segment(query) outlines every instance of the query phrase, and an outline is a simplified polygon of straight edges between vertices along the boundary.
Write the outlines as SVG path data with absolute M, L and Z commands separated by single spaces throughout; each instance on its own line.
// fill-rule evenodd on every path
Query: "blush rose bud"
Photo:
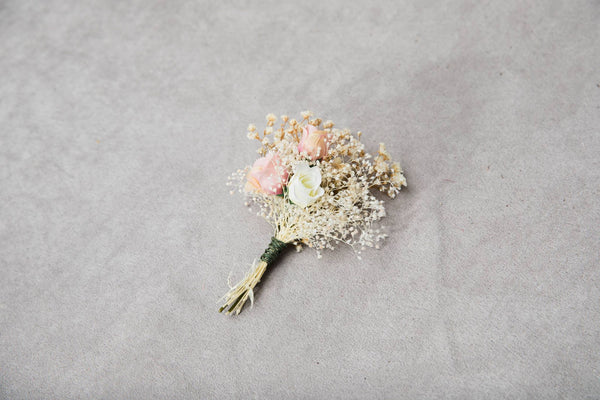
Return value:
M 267 156 L 257 159 L 253 165 L 247 176 L 247 182 L 245 186 L 245 191 L 256 191 L 271 195 L 277 195 L 283 193 L 283 186 L 287 181 L 288 177 L 288 173 L 284 166 L 283 166 L 279 157 L 276 153 L 269 153 Z
M 303 133 L 298 148 L 299 152 L 305 152 L 312 161 L 323 158 L 327 155 L 328 149 L 327 136 L 327 132 L 318 130 L 315 126 L 309 124 L 303 127 Z

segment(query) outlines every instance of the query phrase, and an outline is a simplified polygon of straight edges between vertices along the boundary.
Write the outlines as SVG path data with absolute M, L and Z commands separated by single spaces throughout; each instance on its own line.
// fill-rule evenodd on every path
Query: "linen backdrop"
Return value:
M 1 0 L 0 17 L 0 399 L 181 399 L 194 398 L 337 399 L 592 399 L 600 397 L 599 159 L 600 155 L 600 2 L 592 0 L 432 1 L 149 1 Z M 240 279 L 270 241 L 270 226 L 246 210 L 239 195 L 231 196 L 225 183 L 230 172 L 254 162 L 256 145 L 246 139 L 245 128 L 251 121 L 262 127 L 266 113 L 297 115 L 306 108 L 342 127 L 363 131 L 367 147 L 374 152 L 381 140 L 402 163 L 409 185 L 394 201 L 386 201 L 389 237 L 381 250 L 368 250 L 360 262 L 348 247 L 325 253 L 319 261 L 314 251 L 288 252 L 260 283 L 253 306 L 234 319 L 217 313 L 218 300 L 227 290 L 227 275 Z

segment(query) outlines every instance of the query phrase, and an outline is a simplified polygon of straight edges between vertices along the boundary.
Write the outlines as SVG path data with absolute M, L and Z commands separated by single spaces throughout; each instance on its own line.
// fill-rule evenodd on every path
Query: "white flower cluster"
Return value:
M 280 128 L 274 129 L 276 118 L 272 113 L 267 116 L 267 126 L 261 136 L 253 123 L 248 127 L 248 137 L 259 141 L 261 145 L 258 151 L 260 155 L 276 154 L 286 172 L 285 177 L 287 181 L 280 195 L 269 194 L 258 190 L 247 191 L 247 182 L 251 168 L 240 170 L 232 176 L 229 184 L 238 186 L 240 192 L 245 193 L 248 199 L 246 205 L 258 205 L 258 214 L 267 220 L 274 228 L 276 238 L 284 242 L 316 248 L 319 256 L 322 249 L 333 249 L 336 242 L 351 245 L 359 255 L 365 247 L 379 247 L 379 242 L 386 237 L 377 223 L 385 214 L 384 203 L 370 192 L 374 187 L 393 198 L 407 183 L 399 164 L 393 161 L 382 143 L 375 157 L 366 152 L 360 140 L 361 133 L 354 135 L 347 129 L 335 129 L 331 120 L 323 124 L 321 119 L 312 119 L 313 113 L 303 112 L 301 122 L 282 115 Z M 319 144 L 317 156 L 310 158 L 310 143 Z M 317 138 L 326 137 L 326 145 L 306 137 L 309 133 Z

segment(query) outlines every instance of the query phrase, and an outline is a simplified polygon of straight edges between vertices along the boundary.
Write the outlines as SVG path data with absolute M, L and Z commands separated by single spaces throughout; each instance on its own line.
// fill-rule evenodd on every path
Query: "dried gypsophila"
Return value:
M 238 314 L 248 299 L 253 303 L 254 295 L 253 290 L 266 270 L 286 246 L 294 244 L 299 250 L 303 244 L 316 249 L 318 258 L 322 249 L 334 249 L 334 244 L 343 243 L 352 247 L 360 258 L 361 251 L 367 247 L 379 248 L 379 244 L 386 236 L 376 223 L 386 215 L 383 201 L 377 199 L 370 191 L 375 188 L 394 198 L 406 181 L 400 165 L 392 160 L 382 142 L 375 157 L 365 151 L 364 145 L 360 142 L 361 132 L 354 135 L 347 129 L 336 129 L 331 121 L 324 122 L 306 110 L 299 121 L 285 115 L 281 116 L 282 123 L 275 129 L 276 117 L 273 113 L 266 116 L 267 124 L 261 135 L 253 123 L 248 126 L 247 138 L 259 141 L 261 145 L 257 152 L 262 156 L 253 165 L 233 174 L 228 184 L 236 186 L 240 192 L 245 194 L 248 206 L 257 206 L 257 214 L 265 219 L 273 226 L 274 232 L 271 243 L 243 280 L 236 285 L 224 296 L 224 304 L 219 311 Z

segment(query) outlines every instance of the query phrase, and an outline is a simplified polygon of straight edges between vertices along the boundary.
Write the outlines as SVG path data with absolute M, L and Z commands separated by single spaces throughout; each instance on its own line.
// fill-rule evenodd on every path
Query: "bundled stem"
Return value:
M 270 266 L 288 244 L 272 236 L 271 242 L 260 258 L 258 263 L 254 263 L 252 268 L 247 274 L 244 279 L 230 289 L 223 299 L 226 303 L 218 310 L 221 312 L 228 308 L 226 314 L 236 313 L 236 315 L 240 313 L 245 303 L 249 299 L 253 305 L 254 297 L 253 289 L 260 281 L 268 266 Z

